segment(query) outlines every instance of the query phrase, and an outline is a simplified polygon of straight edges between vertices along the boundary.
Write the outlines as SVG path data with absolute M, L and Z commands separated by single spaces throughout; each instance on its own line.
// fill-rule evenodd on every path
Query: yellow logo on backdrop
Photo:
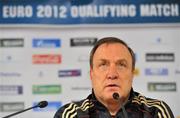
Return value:
M 139 68 L 135 68 L 134 72 L 133 72 L 135 76 L 139 76 L 140 72 Z

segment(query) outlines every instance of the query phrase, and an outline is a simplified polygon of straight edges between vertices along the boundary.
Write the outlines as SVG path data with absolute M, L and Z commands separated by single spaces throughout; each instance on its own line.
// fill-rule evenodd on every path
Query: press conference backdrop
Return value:
M 68 1 L 64 0 L 58 1 L 28 1 L 18 0 L 11 1 L 7 0 L 5 1 L 1 0 L 0 3 L 0 117 L 4 116 L 9 114 L 29 107 L 34 105 L 41 100 L 47 100 L 49 103 L 48 107 L 41 109 L 34 109 L 14 117 L 19 118 L 49 118 L 53 116 L 57 109 L 68 102 L 84 99 L 87 95 L 91 93 L 91 82 L 89 76 L 89 53 L 95 43 L 100 38 L 108 36 L 118 37 L 127 42 L 130 47 L 135 51 L 136 59 L 136 69 L 134 79 L 133 88 L 146 96 L 163 100 L 168 103 L 176 117 L 180 117 L 180 108 L 178 100 L 180 99 L 179 87 L 180 81 L 180 31 L 180 2 L 176 0 L 170 0 L 159 1 L 151 0 L 144 2 L 143 0 L 130 2 L 121 0 L 115 1 L 89 0 L 85 1 L 77 0 Z

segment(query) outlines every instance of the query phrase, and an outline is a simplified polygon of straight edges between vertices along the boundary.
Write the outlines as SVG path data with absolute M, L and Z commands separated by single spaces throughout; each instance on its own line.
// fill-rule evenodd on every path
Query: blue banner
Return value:
M 141 0 L 136 1 L 116 0 L 111 1 L 97 0 L 43 0 L 39 1 L 35 0 L 0 0 L 0 24 L 57 24 L 61 25 L 82 24 L 128 24 L 151 23 L 180 23 L 180 0 L 145 0 L 147 1 Z

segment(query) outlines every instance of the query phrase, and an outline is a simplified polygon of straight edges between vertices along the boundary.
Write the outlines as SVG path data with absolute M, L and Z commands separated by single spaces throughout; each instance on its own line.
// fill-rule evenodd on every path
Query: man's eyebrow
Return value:
M 98 59 L 97 61 L 98 63 L 105 62 L 110 62 L 106 59 Z
M 101 61 L 107 61 L 107 59 L 98 59 Z
M 122 58 L 124 59 L 118 59 L 117 62 L 123 62 L 121 61 L 126 62 L 127 62 L 127 59 Z

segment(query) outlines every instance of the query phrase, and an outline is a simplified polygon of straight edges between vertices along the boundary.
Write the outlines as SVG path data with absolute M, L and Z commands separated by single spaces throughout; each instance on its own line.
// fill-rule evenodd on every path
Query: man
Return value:
M 90 76 L 92 84 L 92 93 L 85 99 L 81 101 L 67 104 L 60 108 L 55 114 L 54 118 L 174 118 L 173 114 L 171 110 L 168 105 L 164 102 L 159 100 L 148 98 L 134 91 L 132 87 L 133 78 L 133 74 L 135 67 L 135 57 L 134 53 L 131 48 L 129 48 L 127 44 L 123 41 L 117 38 L 113 37 L 107 37 L 99 40 L 95 45 L 90 54 Z

